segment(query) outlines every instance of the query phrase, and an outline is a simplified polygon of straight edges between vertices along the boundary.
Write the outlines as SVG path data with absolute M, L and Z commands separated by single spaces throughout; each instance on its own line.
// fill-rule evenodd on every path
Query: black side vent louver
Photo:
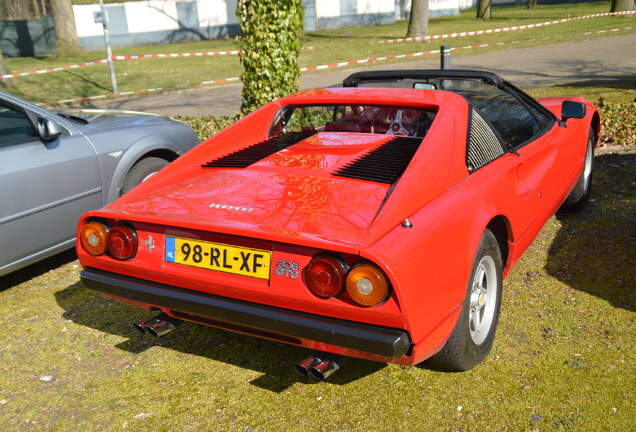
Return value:
M 286 133 L 272 137 L 266 140 L 234 152 L 226 155 L 202 165 L 204 167 L 246 168 L 246 167 L 297 143 L 315 134 L 317 131 L 304 131 L 300 132 L 294 132 Z
M 376 149 L 365 155 L 353 161 L 332 173 L 333 175 L 390 184 L 394 183 L 403 173 L 421 144 L 423 138 L 407 137 L 395 137 Z
M 472 113 L 467 154 L 467 166 L 470 172 L 472 172 L 504 154 L 505 152 L 503 147 L 492 128 L 478 111 L 473 108 Z

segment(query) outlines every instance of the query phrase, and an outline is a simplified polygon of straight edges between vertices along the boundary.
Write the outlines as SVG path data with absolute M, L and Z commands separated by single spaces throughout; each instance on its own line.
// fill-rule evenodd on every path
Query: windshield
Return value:
M 320 132 L 348 132 L 398 135 L 416 137 L 424 137 L 434 120 L 435 112 L 431 110 L 399 106 L 353 105 L 312 105 L 310 106 L 286 106 L 278 113 L 270 130 L 270 136 L 291 132 L 311 131 Z

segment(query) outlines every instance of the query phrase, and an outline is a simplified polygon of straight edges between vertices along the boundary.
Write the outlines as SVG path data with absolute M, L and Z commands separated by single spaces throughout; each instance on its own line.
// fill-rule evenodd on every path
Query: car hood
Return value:
M 168 117 L 156 114 L 132 111 L 112 110 L 71 110 L 57 113 L 77 124 L 86 126 L 95 129 L 109 129 L 123 127 L 133 125 L 150 125 L 159 123 L 163 123 L 170 118 Z
M 234 233 L 256 237 L 281 238 L 310 238 L 351 245 L 359 245 L 387 197 L 391 185 L 383 182 L 356 179 L 336 174 L 342 167 L 349 165 L 391 138 L 383 135 L 361 134 L 321 133 L 300 141 L 292 146 L 265 157 L 242 168 L 233 167 L 199 166 L 191 168 L 199 174 L 140 195 L 133 193 L 126 195 L 110 205 L 108 209 L 139 215 L 174 226 L 191 227 L 214 231 Z

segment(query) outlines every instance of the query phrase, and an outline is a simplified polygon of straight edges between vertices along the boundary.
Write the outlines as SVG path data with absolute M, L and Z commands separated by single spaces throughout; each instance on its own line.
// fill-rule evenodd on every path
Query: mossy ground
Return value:
M 80 267 L 71 251 L 0 279 L 0 429 L 4 431 L 94 431 L 113 430 L 196 431 L 209 430 L 232 431 L 392 431 L 396 430 L 447 431 L 633 431 L 636 408 L 636 267 L 636 148 L 600 149 L 596 156 L 593 199 L 583 213 L 550 218 L 541 234 L 505 282 L 502 314 L 494 349 L 484 363 L 467 373 L 446 373 L 429 369 L 424 365 L 409 368 L 348 358 L 342 369 L 323 383 L 297 377 L 291 365 L 308 354 L 308 350 L 187 323 L 160 339 L 140 335 L 129 325 L 151 314 L 105 299 L 83 287 L 78 278 Z

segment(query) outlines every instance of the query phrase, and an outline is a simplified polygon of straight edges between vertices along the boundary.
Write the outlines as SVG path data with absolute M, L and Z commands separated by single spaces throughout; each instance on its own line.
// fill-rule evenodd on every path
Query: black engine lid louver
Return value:
M 206 163 L 201 166 L 205 167 L 245 168 L 250 165 L 289 147 L 315 134 L 317 131 L 303 131 L 301 132 L 292 132 L 274 136 L 264 141 L 254 144 Z
M 333 175 L 371 181 L 388 184 L 392 184 L 402 175 L 418 149 L 423 139 L 412 137 L 395 137 L 369 153 L 349 163 L 332 173 Z

